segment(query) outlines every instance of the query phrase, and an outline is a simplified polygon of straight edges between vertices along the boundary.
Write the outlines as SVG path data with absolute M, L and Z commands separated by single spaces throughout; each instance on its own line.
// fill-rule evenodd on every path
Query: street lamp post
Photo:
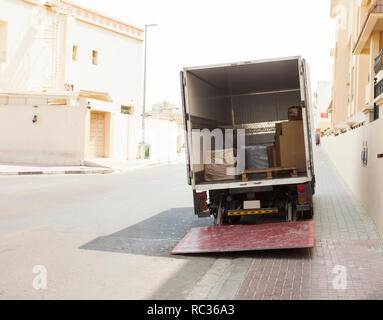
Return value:
M 140 150 L 139 154 L 141 159 L 145 159 L 145 130 L 146 110 L 146 80 L 147 60 L 147 29 L 150 27 L 154 27 L 158 25 L 156 24 L 146 24 L 145 27 L 145 43 L 144 64 L 144 75 L 143 96 L 143 100 L 142 121 L 142 140 L 140 146 Z

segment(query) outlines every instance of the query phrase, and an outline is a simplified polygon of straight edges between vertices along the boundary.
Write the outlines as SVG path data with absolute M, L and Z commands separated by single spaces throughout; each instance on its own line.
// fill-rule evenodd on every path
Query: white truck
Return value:
M 308 63 L 299 56 L 292 57 L 185 68 L 181 73 L 181 81 L 184 117 L 188 181 L 193 191 L 195 214 L 201 217 L 214 216 L 216 225 L 240 224 L 243 216 L 261 216 L 281 221 L 311 220 L 313 216 L 313 195 L 315 191 L 315 184 L 312 123 L 312 103 Z M 233 129 L 234 135 L 240 130 L 245 135 L 246 163 L 244 172 L 232 177 L 208 179 L 206 174 L 207 166 L 200 161 L 201 139 L 195 132 L 202 129 L 213 131 L 217 129 Z M 289 119 L 290 108 L 301 111 L 301 118 Z M 233 145 L 236 154 L 244 146 Z M 256 159 L 268 156 L 267 162 Z M 211 146 L 212 153 L 218 151 Z

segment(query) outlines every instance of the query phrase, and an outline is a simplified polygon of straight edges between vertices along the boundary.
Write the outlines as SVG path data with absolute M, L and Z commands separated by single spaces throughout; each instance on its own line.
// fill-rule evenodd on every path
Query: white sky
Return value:
M 179 71 L 184 67 L 261 59 L 296 55 L 300 55 L 307 59 L 311 69 L 312 90 L 316 90 L 318 80 L 332 80 L 332 61 L 329 50 L 335 45 L 335 21 L 330 18 L 330 0 L 199 0 L 71 0 L 79 4 L 141 27 L 146 24 L 157 23 L 158 27 L 150 28 L 148 34 L 147 104 L 148 108 L 154 103 L 166 100 L 176 103 L 180 103 Z

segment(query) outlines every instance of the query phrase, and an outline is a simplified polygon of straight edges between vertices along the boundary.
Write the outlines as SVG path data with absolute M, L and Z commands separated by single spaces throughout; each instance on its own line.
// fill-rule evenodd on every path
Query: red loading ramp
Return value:
M 282 249 L 305 248 L 312 248 L 314 245 L 314 221 L 301 221 L 303 222 L 279 223 L 257 225 L 214 226 L 201 228 L 193 228 L 173 250 L 170 254 L 185 254 L 231 252 Z

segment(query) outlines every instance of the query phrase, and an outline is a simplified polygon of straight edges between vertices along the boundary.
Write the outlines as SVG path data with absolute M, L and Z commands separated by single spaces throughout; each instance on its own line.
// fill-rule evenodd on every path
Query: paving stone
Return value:
M 314 299 L 322 300 L 329 299 L 337 300 L 378 299 L 383 299 L 383 278 L 379 276 L 383 267 L 383 246 L 375 224 L 340 176 L 321 148 L 318 148 L 318 159 L 316 176 L 317 180 L 317 192 L 314 198 L 315 220 L 315 246 L 311 249 L 275 251 L 268 251 L 256 254 L 241 285 L 238 290 L 235 299 L 246 299 L 265 300 L 280 299 L 284 300 L 297 299 L 307 300 Z

